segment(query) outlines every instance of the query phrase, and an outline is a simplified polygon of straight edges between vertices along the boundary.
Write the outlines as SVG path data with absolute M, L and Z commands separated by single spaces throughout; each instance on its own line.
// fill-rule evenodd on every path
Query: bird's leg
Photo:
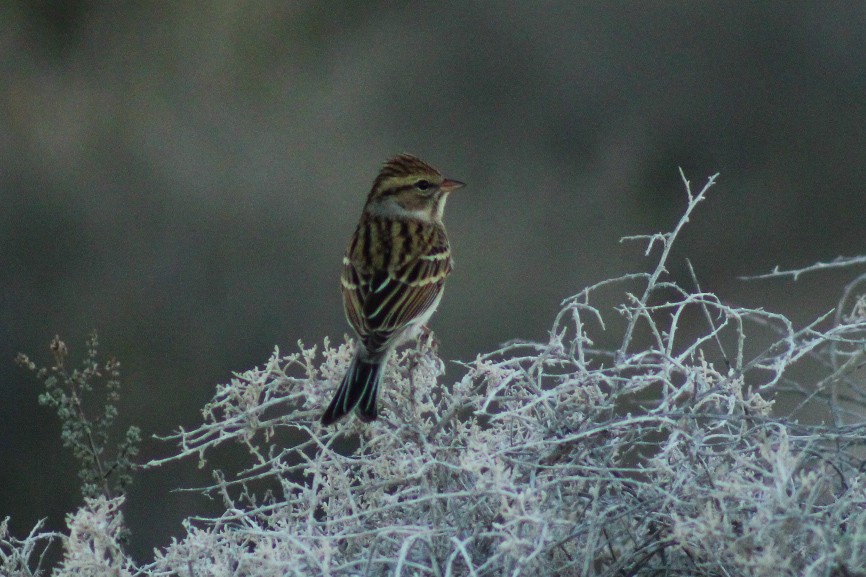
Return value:
M 439 342 L 432 330 L 425 325 L 420 325 L 418 336 L 419 351 L 425 347 L 430 349 L 434 352 L 438 352 Z

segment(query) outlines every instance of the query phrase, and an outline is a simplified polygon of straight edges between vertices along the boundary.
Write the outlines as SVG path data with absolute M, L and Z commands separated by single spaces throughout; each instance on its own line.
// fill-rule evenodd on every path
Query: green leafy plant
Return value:
M 62 424 L 62 440 L 64 447 L 70 448 L 79 464 L 82 494 L 86 498 L 106 497 L 110 499 L 124 494 L 132 479 L 131 473 L 136 467 L 132 460 L 137 454 L 141 436 L 139 427 L 130 426 L 114 449 L 110 447 L 112 428 L 118 413 L 116 404 L 120 397 L 120 363 L 112 358 L 100 363 L 98 356 L 98 337 L 95 331 L 88 336 L 86 355 L 77 369 L 68 369 L 68 346 L 56 335 L 49 345 L 55 362 L 49 367 L 39 367 L 27 355 L 19 354 L 15 362 L 35 373 L 38 380 L 44 381 L 45 390 L 39 397 L 39 404 L 55 409 Z M 104 390 L 104 399 L 99 413 L 94 417 L 88 414 L 89 397 L 98 389 Z

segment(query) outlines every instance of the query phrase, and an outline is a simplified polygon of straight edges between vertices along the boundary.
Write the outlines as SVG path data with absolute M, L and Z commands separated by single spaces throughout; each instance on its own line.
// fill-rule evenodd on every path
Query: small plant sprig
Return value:
M 132 460 L 137 455 L 141 437 L 140 428 L 131 425 L 111 456 L 109 449 L 109 435 L 118 412 L 116 405 L 120 396 L 120 363 L 112 358 L 100 364 L 98 357 L 98 337 L 95 330 L 87 339 L 87 353 L 79 369 L 67 369 L 68 346 L 56 335 L 49 345 L 55 362 L 49 367 L 39 367 L 26 355 L 19 353 L 16 358 L 17 364 L 35 373 L 37 379 L 44 382 L 45 390 L 39 397 L 39 404 L 55 409 L 62 424 L 61 436 L 64 447 L 71 448 L 78 463 L 82 495 L 86 498 L 105 497 L 109 499 L 123 495 L 132 481 L 131 473 L 136 467 Z M 88 415 L 85 406 L 91 404 L 86 398 L 100 385 L 105 393 L 101 413 L 94 419 Z

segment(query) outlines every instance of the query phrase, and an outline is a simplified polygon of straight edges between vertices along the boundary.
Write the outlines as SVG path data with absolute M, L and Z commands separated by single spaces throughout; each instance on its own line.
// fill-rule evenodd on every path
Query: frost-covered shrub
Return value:
M 47 551 L 52 541 L 60 537 L 59 534 L 43 531 L 43 522 L 37 523 L 28 536 L 23 539 L 16 538 L 9 533 L 8 526 L 9 518 L 7 517 L 0 524 L 0 575 L 7 577 L 32 577 L 43 574 L 46 570 L 45 565 L 45 559 Z
M 124 540 L 125 528 L 120 510 L 125 497 L 116 497 L 112 499 L 101 496 L 96 498 L 85 498 L 85 505 L 67 517 L 69 535 L 64 538 L 64 559 L 56 573 L 60 575 L 82 577 L 130 577 L 137 571 L 133 563 L 123 552 L 121 544 Z
M 265 367 L 244 373 L 219 388 L 200 428 L 176 435 L 181 454 L 206 459 L 209 451 L 226 440 L 246 443 L 252 460 L 248 469 L 218 478 L 211 490 L 222 495 L 228 509 L 222 517 L 189 524 L 189 536 L 162 551 L 152 569 L 156 574 L 329 575 L 632 575 L 645 574 L 738 575 L 825 575 L 860 569 L 866 554 L 866 503 L 860 457 L 866 435 L 850 411 L 843 416 L 838 399 L 861 393 L 862 383 L 834 379 L 818 387 L 792 382 L 792 366 L 807 355 L 824 363 L 830 375 L 861 354 L 865 326 L 861 316 L 797 330 L 781 315 L 727 306 L 711 293 L 684 289 L 666 278 L 665 265 L 673 241 L 712 182 L 697 195 L 689 194 L 688 211 L 672 233 L 641 238 L 662 252 L 655 270 L 602 282 L 565 301 L 545 343 L 512 343 L 465 365 L 465 375 L 453 385 L 442 379 L 443 364 L 427 341 L 404 351 L 393 361 L 384 391 L 385 417 L 368 426 L 354 420 L 326 430 L 316 420 L 351 357 L 351 345 L 308 347 L 286 357 L 276 352 Z M 813 404 L 822 401 L 838 415 L 833 425 L 808 425 L 770 411 L 781 386 L 807 392 Z M 594 306 L 594 296 L 626 290 L 617 320 Z M 595 334 L 616 323 L 622 335 L 615 351 L 594 347 Z M 750 355 L 745 340 L 750 328 L 777 335 L 769 347 Z M 704 334 L 681 337 L 683 317 L 696 315 L 706 323 Z M 270 441 L 278 430 L 295 431 L 302 440 L 288 447 Z M 267 478 L 277 490 L 266 496 L 255 494 L 249 487 Z M 358 444 L 346 449 L 347 437 Z
M 274 577 L 287 575 L 574 576 L 690 575 L 699 576 L 840 576 L 866 574 L 866 504 L 863 357 L 866 323 L 854 283 L 845 290 L 841 310 L 799 330 L 782 315 L 727 305 L 693 281 L 691 290 L 674 283 L 664 270 L 672 244 L 712 182 L 696 195 L 689 190 L 687 211 L 672 233 L 631 238 L 647 242 L 647 254 L 660 254 L 655 269 L 601 282 L 565 300 L 545 342 L 513 342 L 464 364 L 458 381 L 447 380 L 433 341 L 426 340 L 395 355 L 384 378 L 381 419 L 366 425 L 353 418 L 326 429 L 317 420 L 350 360 L 352 343 L 306 347 L 285 356 L 277 350 L 264 366 L 239 374 L 218 388 L 199 427 L 169 437 L 180 448 L 171 459 L 196 458 L 203 467 L 213 467 L 217 446 L 237 442 L 248 448 L 249 465 L 241 471 L 214 471 L 214 485 L 205 490 L 222 497 L 227 510 L 217 518 L 186 520 L 186 533 L 138 570 L 145 575 Z M 75 573 L 68 557 L 76 550 L 99 551 L 119 576 L 130 568 L 109 549 L 82 542 L 74 530 L 60 575 Z M 598 304 L 613 295 L 621 299 L 613 310 Z M 773 409 L 782 394 L 790 410 Z

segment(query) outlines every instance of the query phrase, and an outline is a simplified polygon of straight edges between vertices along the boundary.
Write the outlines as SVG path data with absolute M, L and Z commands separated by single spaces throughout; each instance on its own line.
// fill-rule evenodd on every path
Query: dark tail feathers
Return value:
M 321 419 L 322 424 L 327 426 L 337 421 L 349 413 L 353 408 L 357 407 L 358 418 L 367 423 L 377 418 L 376 402 L 384 359 L 380 358 L 373 359 L 365 358 L 362 352 L 357 352 L 334 397 Z

